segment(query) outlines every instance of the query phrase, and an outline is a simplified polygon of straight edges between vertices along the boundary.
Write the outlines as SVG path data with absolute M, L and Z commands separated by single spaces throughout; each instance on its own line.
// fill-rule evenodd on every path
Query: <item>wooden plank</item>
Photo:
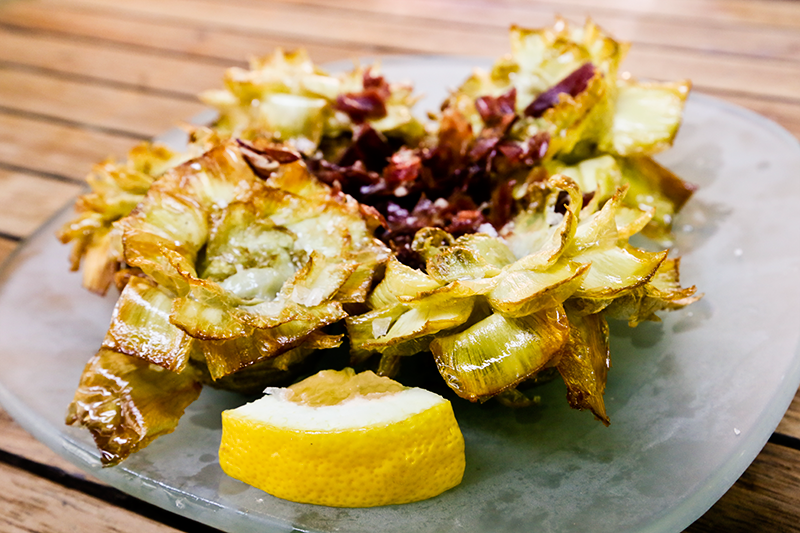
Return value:
M 115 47 L 103 42 L 77 42 L 62 38 L 10 31 L 4 27 L 0 32 L 0 62 L 19 67 L 28 67 L 32 71 L 39 70 L 54 76 L 59 73 L 72 75 L 79 80 L 89 83 L 105 80 L 124 84 L 128 90 L 149 90 L 153 92 L 162 91 L 173 97 L 192 101 L 197 92 L 206 89 L 220 87 L 224 66 L 216 62 L 200 62 L 190 57 L 179 58 L 155 54 L 146 50 L 132 50 Z M 188 109 L 185 116 L 190 116 Z
M 54 41 L 67 46 L 71 39 L 74 43 L 93 44 L 98 47 L 121 49 L 121 45 L 127 45 L 128 51 L 149 48 L 152 55 L 169 52 L 178 57 L 189 57 L 197 61 L 212 62 L 223 65 L 239 64 L 252 55 L 266 55 L 279 46 L 291 49 L 305 46 L 313 59 L 318 62 L 332 61 L 380 51 L 379 47 L 367 46 L 353 48 L 335 44 L 324 38 L 293 39 L 287 36 L 277 38 L 260 32 L 245 32 L 236 28 L 231 29 L 203 26 L 188 26 L 182 23 L 158 18 L 138 18 L 43 2 L 16 2 L 6 6 L 0 12 L 0 24 L 4 24 L 8 30 L 35 32 L 32 37 L 48 51 Z M 89 68 L 93 68 L 91 61 L 87 61 Z
M 17 241 L 2 237 L 0 237 L 0 264 L 1 266 L 10 255 L 19 243 Z
M 76 123 L 86 123 L 99 128 L 128 132 L 146 137 L 152 137 L 172 127 L 178 118 L 188 118 L 202 111 L 206 107 L 198 101 L 181 100 L 165 96 L 149 94 L 134 90 L 108 87 L 30 72 L 0 67 L 0 91 L 8 108 L 28 114 L 52 117 Z M 131 68 L 127 64 L 115 70 L 142 75 L 146 72 L 136 72 L 136 67 Z M 165 71 L 151 71 L 151 77 L 160 78 Z M 178 80 L 168 80 L 177 84 Z
M 91 165 L 110 156 L 121 158 L 139 141 L 133 139 L 87 129 L 51 123 L 24 117 L 0 114 L 0 165 L 11 166 L 64 176 L 70 178 L 80 180 L 89 172 Z
M 800 390 L 793 399 L 793 400 L 784 417 L 775 431 L 795 438 L 800 439 Z
M 670 17 L 678 19 L 692 19 L 696 25 L 707 21 L 717 24 L 721 22 L 748 26 L 756 24 L 773 27 L 800 28 L 800 6 L 797 2 L 785 1 L 719 0 L 674 0 L 659 2 L 642 2 L 638 0 L 568 0 L 546 1 L 537 2 L 555 9 L 570 6 L 594 11 L 622 13 L 634 13 L 651 17 Z M 527 2 L 527 0 L 500 0 L 517 4 Z
M 0 450 L 17 455 L 26 459 L 57 468 L 71 475 L 97 483 L 102 483 L 92 476 L 88 475 L 82 470 L 59 456 L 20 427 L 10 416 L 7 412 L 0 408 Z
M 132 531 L 139 533 L 161 533 L 179 531 L 171 527 L 74 490 L 69 489 L 22 470 L 0 463 L 0 486 L 4 487 L 0 495 L 0 530 L 8 533 L 53 532 L 97 533 L 126 533 Z
M 785 128 L 796 137 L 800 140 L 800 102 L 791 102 L 767 99 L 738 94 L 730 94 L 725 92 L 711 91 L 707 91 L 711 94 L 729 102 L 751 110 L 762 115 L 767 118 L 776 122 Z
M 607 10 L 589 10 L 583 7 L 560 4 L 556 9 L 552 4 L 532 3 L 495 2 L 488 11 L 483 3 L 459 1 L 457 6 L 450 0 L 406 0 L 402 2 L 364 2 L 360 0 L 285 0 L 281 3 L 322 8 L 348 9 L 383 16 L 432 19 L 450 24 L 460 24 L 506 28 L 513 22 L 528 27 L 550 26 L 557 14 L 581 25 L 588 15 L 618 39 L 635 42 L 635 46 L 653 46 L 776 58 L 798 61 L 797 51 L 800 46 L 800 33 L 789 29 L 756 26 L 746 27 L 715 24 L 696 25 L 691 17 L 671 18 L 642 16 L 629 12 L 611 12 Z M 261 0 L 238 0 L 250 4 L 257 4 Z
M 690 533 L 741 532 L 755 533 L 759 532 L 798 531 L 800 515 L 800 491 L 796 490 L 800 483 L 800 451 L 768 443 L 761 453 L 731 489 L 702 517 L 685 531 Z
M 22 237 L 26 237 L 52 216 L 57 211 L 72 200 L 83 188 L 77 183 L 63 182 L 19 172 L 0 169 L 0 233 Z
M 296 37 L 323 35 L 344 42 L 366 45 L 378 44 L 414 52 L 488 56 L 496 56 L 506 53 L 509 49 L 506 29 L 484 27 L 480 32 L 462 27 L 446 25 L 434 20 L 419 19 L 412 24 L 408 21 L 390 17 L 365 17 L 357 12 L 323 11 L 272 3 L 267 5 L 229 4 L 223 10 L 218 3 L 193 0 L 172 0 L 168 3 L 157 0 L 140 0 L 134 3 L 120 3 L 113 0 L 64 0 L 67 4 L 141 17 L 146 16 L 185 21 L 193 25 L 242 28 Z M 740 56 L 725 56 L 675 50 L 633 48 L 625 65 L 639 77 L 658 79 L 691 78 L 698 87 L 740 91 L 796 100 L 800 92 L 800 63 L 796 62 Z

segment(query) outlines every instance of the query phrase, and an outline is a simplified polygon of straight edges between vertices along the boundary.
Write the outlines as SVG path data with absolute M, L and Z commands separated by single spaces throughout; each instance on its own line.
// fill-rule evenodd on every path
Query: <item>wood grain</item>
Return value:
M 110 156 L 118 158 L 125 156 L 131 147 L 141 140 L 134 137 L 99 131 L 84 127 L 54 122 L 35 117 L 0 113 L 0 165 L 56 175 L 80 181 L 89 172 L 91 165 Z
M 723 497 L 720 501 L 686 531 L 693 533 L 709 532 L 744 533 L 791 531 L 798 531 L 797 512 L 800 507 L 800 493 L 797 489 L 800 484 L 800 451 L 767 443 L 761 453 L 733 487 Z
M 51 179 L 19 172 L 8 171 L 0 168 L 0 233 L 22 237 L 28 236 L 62 207 L 71 201 L 83 188 L 78 184 L 58 181 Z
M 193 97 L 182 100 L 166 96 L 150 94 L 134 89 L 105 86 L 67 79 L 42 73 L 0 67 L 0 92 L 10 98 L 10 103 L 2 107 L 31 116 L 36 116 L 79 124 L 86 124 L 92 127 L 108 131 L 116 131 L 143 137 L 152 137 L 173 126 L 177 117 L 192 117 L 205 107 Z
M 74 490 L 69 489 L 35 475 L 0 462 L 0 484 L 4 489 L 0 494 L 0 530 L 10 533 L 23 532 L 127 533 L 134 531 L 141 533 L 161 533 L 177 531 L 173 528 Z

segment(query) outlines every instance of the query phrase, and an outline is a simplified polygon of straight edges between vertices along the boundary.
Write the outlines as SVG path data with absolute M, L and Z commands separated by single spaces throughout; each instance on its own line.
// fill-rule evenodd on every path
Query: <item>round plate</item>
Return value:
M 230 532 L 338 531 L 357 532 L 572 532 L 675 531 L 683 529 L 711 506 L 736 480 L 761 449 L 783 415 L 800 382 L 800 220 L 800 146 L 790 134 L 760 116 L 702 95 L 690 96 L 683 126 L 674 146 L 659 161 L 700 187 L 676 222 L 676 249 L 682 256 L 683 285 L 697 285 L 706 296 L 696 305 L 665 315 L 663 323 L 645 323 L 634 329 L 612 323 L 612 366 L 605 398 L 612 424 L 607 429 L 588 413 L 569 409 L 560 379 L 541 387 L 542 406 L 519 410 L 454 401 L 466 442 L 467 468 L 462 485 L 436 498 L 413 504 L 367 509 L 339 509 L 285 502 L 226 476 L 219 467 L 217 452 L 221 432 L 220 411 L 242 404 L 243 397 L 206 388 L 198 401 L 189 407 L 177 430 L 114 468 L 103 469 L 88 432 L 63 425 L 64 415 L 86 361 L 98 349 L 109 320 L 115 297 L 100 298 L 81 290 L 79 276 L 67 272 L 68 251 L 52 234 L 71 214 L 64 211 L 15 252 L 0 277 L 0 401 L 21 425 L 60 454 L 129 494 Z M 389 80 L 408 79 L 429 96 L 420 109 L 430 109 L 468 74 L 474 62 L 450 58 L 398 58 L 383 62 Z

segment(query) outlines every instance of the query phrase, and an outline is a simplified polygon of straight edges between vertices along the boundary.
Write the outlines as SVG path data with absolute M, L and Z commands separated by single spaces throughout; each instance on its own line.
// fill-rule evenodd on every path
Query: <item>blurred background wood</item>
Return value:
M 479 0 L 141 0 L 7 0 L 0 3 L 0 259 L 6 258 L 19 243 L 81 190 L 81 180 L 93 163 L 108 157 L 123 157 L 130 147 L 203 110 L 195 95 L 202 90 L 220 86 L 224 67 L 246 65 L 247 56 L 267 54 L 276 47 L 305 47 L 316 62 L 400 54 L 450 54 L 495 57 L 508 51 L 507 30 L 510 23 L 531 26 L 549 25 L 557 14 L 579 23 L 589 15 L 618 38 L 634 42 L 624 68 L 645 79 L 692 79 L 695 89 L 750 109 L 772 119 L 800 138 L 800 3 L 787 0 Z M 119 524 L 119 531 L 210 531 L 203 526 L 181 519 L 103 487 L 45 448 L 0 411 L 0 502 L 0 531 L 116 531 L 108 524 Z M 772 440 L 731 490 L 688 531 L 800 531 L 800 399 L 796 398 Z

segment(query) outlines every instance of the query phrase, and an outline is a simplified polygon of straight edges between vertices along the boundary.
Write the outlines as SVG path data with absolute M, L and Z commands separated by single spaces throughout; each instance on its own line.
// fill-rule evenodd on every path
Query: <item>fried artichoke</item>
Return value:
M 127 162 L 98 164 L 89 179 L 92 190 L 78 199 L 78 216 L 58 234 L 64 242 L 73 242 L 73 269 L 83 262 L 85 286 L 103 294 L 114 280 L 122 290 L 101 348 L 86 367 L 66 422 L 89 428 L 107 464 L 114 464 L 176 427 L 184 408 L 196 398 L 202 384 L 248 392 L 294 377 L 312 352 L 341 346 L 347 337 L 352 363 L 394 377 L 406 357 L 429 351 L 444 381 L 462 398 L 521 406 L 535 403 L 521 389 L 556 375 L 564 380 L 568 403 L 609 424 L 603 398 L 610 363 L 608 319 L 626 320 L 631 327 L 697 301 L 694 287 L 681 287 L 678 258 L 633 247 L 628 240 L 637 233 L 668 246 L 673 218 L 695 189 L 650 158 L 671 144 L 678 128 L 690 83 L 640 83 L 618 72 L 629 45 L 615 41 L 591 21 L 576 29 L 559 18 L 553 27 L 537 30 L 511 27 L 511 54 L 498 60 L 489 72 L 477 71 L 452 93 L 426 126 L 410 113 L 415 100 L 410 86 L 387 83 L 376 67 L 358 67 L 346 74 L 330 75 L 313 65 L 303 50 L 251 60 L 250 69 L 229 69 L 224 89 L 204 92 L 200 98 L 220 112 L 214 127 L 196 129 L 184 154 L 147 144 L 132 151 Z

